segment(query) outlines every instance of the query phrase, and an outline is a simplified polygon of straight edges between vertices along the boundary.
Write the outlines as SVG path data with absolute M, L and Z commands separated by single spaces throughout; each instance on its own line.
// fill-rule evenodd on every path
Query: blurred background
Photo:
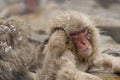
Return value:
M 94 15 L 106 17 L 110 17 L 118 19 L 120 19 L 120 0 L 0 0 L 0 11 L 1 11 L 7 7 L 11 7 L 10 6 L 15 4 L 18 3 L 23 3 L 27 4 L 25 3 L 32 5 L 30 6 L 36 5 L 40 5 L 38 6 L 42 5 L 47 6 L 47 4 L 52 3 L 57 3 L 59 5 L 63 6 L 67 8 L 78 10 L 89 14 Z
M 98 28 L 100 28 L 102 41 L 104 46 L 103 45 L 102 50 L 104 50 L 108 48 L 115 47 L 114 49 L 119 48 L 118 53 L 120 56 L 120 0 L 0 0 L 0 18 L 7 18 L 13 16 L 17 16 L 17 18 L 23 19 L 31 25 L 31 33 L 32 31 L 31 38 L 32 40 L 37 42 L 42 43 L 48 36 L 46 33 L 47 27 L 48 29 L 47 24 L 51 18 L 58 14 L 62 11 L 69 10 L 76 10 L 80 12 L 85 13 L 91 17 L 91 18 L 95 23 Z M 104 77 L 102 78 L 105 80 L 120 80 L 120 76 L 112 75 L 113 76 L 109 75 L 99 74 L 98 76 Z

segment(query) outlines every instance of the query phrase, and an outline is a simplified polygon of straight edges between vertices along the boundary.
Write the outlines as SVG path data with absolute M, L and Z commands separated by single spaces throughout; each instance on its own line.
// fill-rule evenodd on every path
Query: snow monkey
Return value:
M 33 73 L 28 70 L 29 65 L 32 63 L 34 55 L 33 56 L 33 52 L 35 54 L 32 49 L 34 48 L 29 44 L 27 40 L 28 36 L 27 36 L 29 33 L 28 34 L 25 28 L 27 25 L 28 24 L 24 25 L 26 24 L 20 20 L 21 21 L 19 21 L 14 18 L 9 18 L 11 19 L 0 19 L 0 80 L 33 80 L 34 76 L 33 77 Z
M 100 49 L 99 49 L 101 44 L 100 39 L 99 32 L 97 28 L 96 28 L 94 24 L 88 16 L 82 13 L 81 13 L 74 11 L 66 11 L 64 12 L 50 20 L 49 28 L 51 29 L 49 31 L 50 37 L 46 46 L 43 52 L 46 54 L 44 59 L 43 66 L 41 71 L 38 71 L 37 78 L 39 80 L 102 80 L 98 77 L 84 72 L 89 70 L 90 66 L 98 66 L 107 67 L 111 68 L 114 73 L 120 73 L 120 67 L 119 62 L 120 64 L 120 58 L 118 57 L 114 57 L 100 53 Z

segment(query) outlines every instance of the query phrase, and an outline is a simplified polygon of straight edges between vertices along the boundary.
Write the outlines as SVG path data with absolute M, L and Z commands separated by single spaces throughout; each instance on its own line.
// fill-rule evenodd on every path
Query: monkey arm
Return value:
M 53 80 L 55 78 L 55 74 L 56 74 L 61 64 L 61 62 L 60 58 L 62 55 L 62 53 L 63 55 L 66 49 L 67 45 L 68 44 L 66 44 L 68 40 L 67 37 L 67 35 L 65 31 L 61 29 L 58 29 L 54 31 L 50 37 L 47 44 L 44 49 L 43 52 L 45 55 L 42 66 L 42 71 L 37 73 L 39 74 L 37 75 L 41 75 L 37 77 L 39 77 L 39 80 L 46 80 L 50 79 L 48 80 Z
M 110 55 L 104 54 L 97 54 L 94 59 L 95 59 L 94 62 L 95 65 L 97 66 L 101 66 L 111 68 L 114 73 L 120 73 L 120 57 L 115 57 Z
M 63 30 L 58 30 L 54 32 L 51 36 L 48 42 L 48 46 L 47 44 L 48 50 L 51 52 L 49 53 L 53 53 L 56 54 L 54 53 L 58 54 L 60 53 L 60 54 L 64 52 L 66 50 L 68 41 L 69 40 L 67 35 L 65 31 Z
M 103 80 L 98 77 L 84 72 L 77 70 L 75 67 L 65 66 L 60 70 L 58 71 L 57 75 L 57 79 L 55 80 Z

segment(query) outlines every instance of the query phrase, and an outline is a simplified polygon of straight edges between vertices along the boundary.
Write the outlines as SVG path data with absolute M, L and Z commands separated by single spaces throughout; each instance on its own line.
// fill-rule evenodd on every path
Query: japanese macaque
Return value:
M 43 52 L 46 54 L 44 60 L 42 70 L 38 71 L 37 78 L 39 80 L 102 80 L 98 77 L 84 72 L 89 70 L 91 66 L 96 66 L 101 67 L 101 66 L 106 68 L 107 67 L 111 68 L 114 73 L 120 73 L 120 67 L 119 62 L 120 64 L 120 59 L 119 57 L 115 58 L 117 57 L 108 56 L 110 55 L 101 54 L 100 47 L 101 45 L 99 33 L 98 29 L 96 28 L 94 24 L 87 15 L 74 11 L 64 11 L 66 12 L 62 12 L 61 14 L 50 20 L 49 28 L 51 29 L 49 31 L 50 37 L 46 46 Z
M 25 27 L 24 22 L 20 23 L 19 22 L 21 21 L 18 22 L 13 19 L 6 19 L 4 20 L 0 20 L 0 80 L 33 80 L 34 76 L 33 77 L 33 73 L 30 72 L 27 68 L 29 64 L 30 62 L 31 64 L 31 62 L 33 58 L 31 57 L 35 56 L 31 54 L 34 54 L 30 51 L 32 51 L 32 46 L 31 48 L 29 44 L 28 44 L 27 40 L 28 36 L 27 38 L 28 33 L 24 31 L 26 26 Z M 21 28 L 24 27 L 24 29 Z
M 44 56 L 45 55 L 41 52 L 43 52 L 44 44 L 33 42 L 31 40 L 31 29 L 29 24 L 23 20 L 22 20 L 17 17 L 11 17 L 13 18 L 4 19 L 0 19 L 0 52 L 9 53 L 9 55 L 13 56 L 16 62 L 17 59 L 17 63 L 20 65 L 21 65 L 28 70 L 33 73 L 35 73 L 37 68 L 41 68 Z
M 0 74 L 1 74 L 0 76 L 0 80 L 19 80 L 17 79 L 22 80 L 33 80 L 35 71 L 38 65 L 38 64 L 41 65 L 41 63 L 37 63 L 37 61 L 38 57 L 36 56 L 40 56 L 41 58 L 41 54 L 37 54 L 40 47 L 36 46 L 33 44 L 29 42 L 30 34 L 29 24 L 28 24 L 25 22 L 16 18 L 10 18 L 8 19 L 1 19 L 0 22 L 0 71 L 1 69 Z M 42 61 L 43 60 L 39 59 L 40 60 Z

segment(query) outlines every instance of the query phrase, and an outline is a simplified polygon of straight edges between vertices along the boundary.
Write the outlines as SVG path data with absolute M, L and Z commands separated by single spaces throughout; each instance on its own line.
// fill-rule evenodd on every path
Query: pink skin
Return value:
M 88 34 L 88 29 L 86 28 L 82 29 L 79 30 L 81 31 L 71 34 L 71 38 L 76 45 L 78 52 L 80 56 L 85 57 L 89 56 L 91 53 L 91 45 L 88 39 L 87 40 Z

